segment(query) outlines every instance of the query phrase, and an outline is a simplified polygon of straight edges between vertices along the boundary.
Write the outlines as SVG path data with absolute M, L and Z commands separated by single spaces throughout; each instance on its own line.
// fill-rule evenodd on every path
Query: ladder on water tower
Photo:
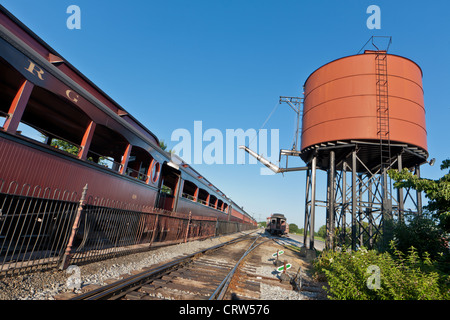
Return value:
M 390 140 L 389 113 L 388 92 L 387 60 L 387 55 L 386 51 L 379 51 L 376 55 L 375 60 L 376 82 L 376 94 L 377 116 L 377 133 L 380 140 L 380 157 L 381 171 L 382 171 L 390 167 L 391 163 Z

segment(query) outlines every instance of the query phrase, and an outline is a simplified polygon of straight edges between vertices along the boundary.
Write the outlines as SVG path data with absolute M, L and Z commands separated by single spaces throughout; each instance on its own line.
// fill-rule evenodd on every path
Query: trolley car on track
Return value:
M 283 214 L 279 213 L 275 213 L 268 217 L 267 220 L 266 231 L 273 235 L 282 236 L 282 235 L 286 235 L 289 231 L 289 227 L 287 223 L 286 218 Z

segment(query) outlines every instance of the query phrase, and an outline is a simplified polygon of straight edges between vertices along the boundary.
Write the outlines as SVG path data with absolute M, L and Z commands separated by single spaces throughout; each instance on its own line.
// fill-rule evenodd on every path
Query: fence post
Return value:
M 65 270 L 69 266 L 71 255 L 72 257 L 72 249 L 73 241 L 79 226 L 81 214 L 84 209 L 86 196 L 88 188 L 88 184 L 86 184 L 82 192 L 77 211 L 75 219 L 73 224 L 72 229 L 66 249 L 60 267 L 61 270 Z
M 216 218 L 216 224 L 215 229 L 214 236 L 218 236 L 219 230 L 219 220 L 220 219 Z
M 187 242 L 187 238 L 189 233 L 190 224 L 191 220 L 191 212 L 189 212 L 189 217 L 187 226 L 186 230 L 185 241 L 184 240 L 185 244 Z
M 159 218 L 159 214 L 157 213 L 155 213 L 156 215 L 154 224 L 152 234 L 151 240 L 149 244 L 149 247 L 151 247 L 155 237 L 157 231 L 157 227 Z

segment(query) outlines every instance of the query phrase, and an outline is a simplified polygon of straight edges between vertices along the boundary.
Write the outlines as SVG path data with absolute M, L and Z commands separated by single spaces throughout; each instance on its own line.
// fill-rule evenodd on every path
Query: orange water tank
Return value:
M 385 60 L 380 64 L 380 52 L 374 51 L 366 51 L 365 53 L 341 58 L 324 65 L 312 73 L 305 82 L 301 150 L 329 142 L 358 140 L 379 142 L 381 137 L 389 137 L 391 143 L 399 143 L 418 148 L 427 154 L 427 134 L 426 130 L 421 68 L 414 62 L 406 58 L 391 54 L 381 53 Z M 380 104 L 388 107 L 388 129 L 381 129 L 389 133 L 388 136 L 380 134 Z M 380 85 L 380 81 L 387 85 Z M 387 76 L 383 79 L 382 73 Z

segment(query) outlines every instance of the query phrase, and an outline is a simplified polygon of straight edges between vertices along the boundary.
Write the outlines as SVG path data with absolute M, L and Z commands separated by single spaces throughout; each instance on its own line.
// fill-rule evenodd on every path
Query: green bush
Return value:
M 438 271 L 426 254 L 424 260 L 420 259 L 416 249 L 412 247 L 406 255 L 394 248 L 392 243 L 393 255 L 387 252 L 379 253 L 374 250 L 368 250 L 362 249 L 356 252 L 344 251 L 339 252 L 329 251 L 324 251 L 320 257 L 314 262 L 315 272 L 318 277 L 325 276 L 328 283 L 327 291 L 330 299 L 345 300 L 427 300 L 450 299 L 450 277 Z

